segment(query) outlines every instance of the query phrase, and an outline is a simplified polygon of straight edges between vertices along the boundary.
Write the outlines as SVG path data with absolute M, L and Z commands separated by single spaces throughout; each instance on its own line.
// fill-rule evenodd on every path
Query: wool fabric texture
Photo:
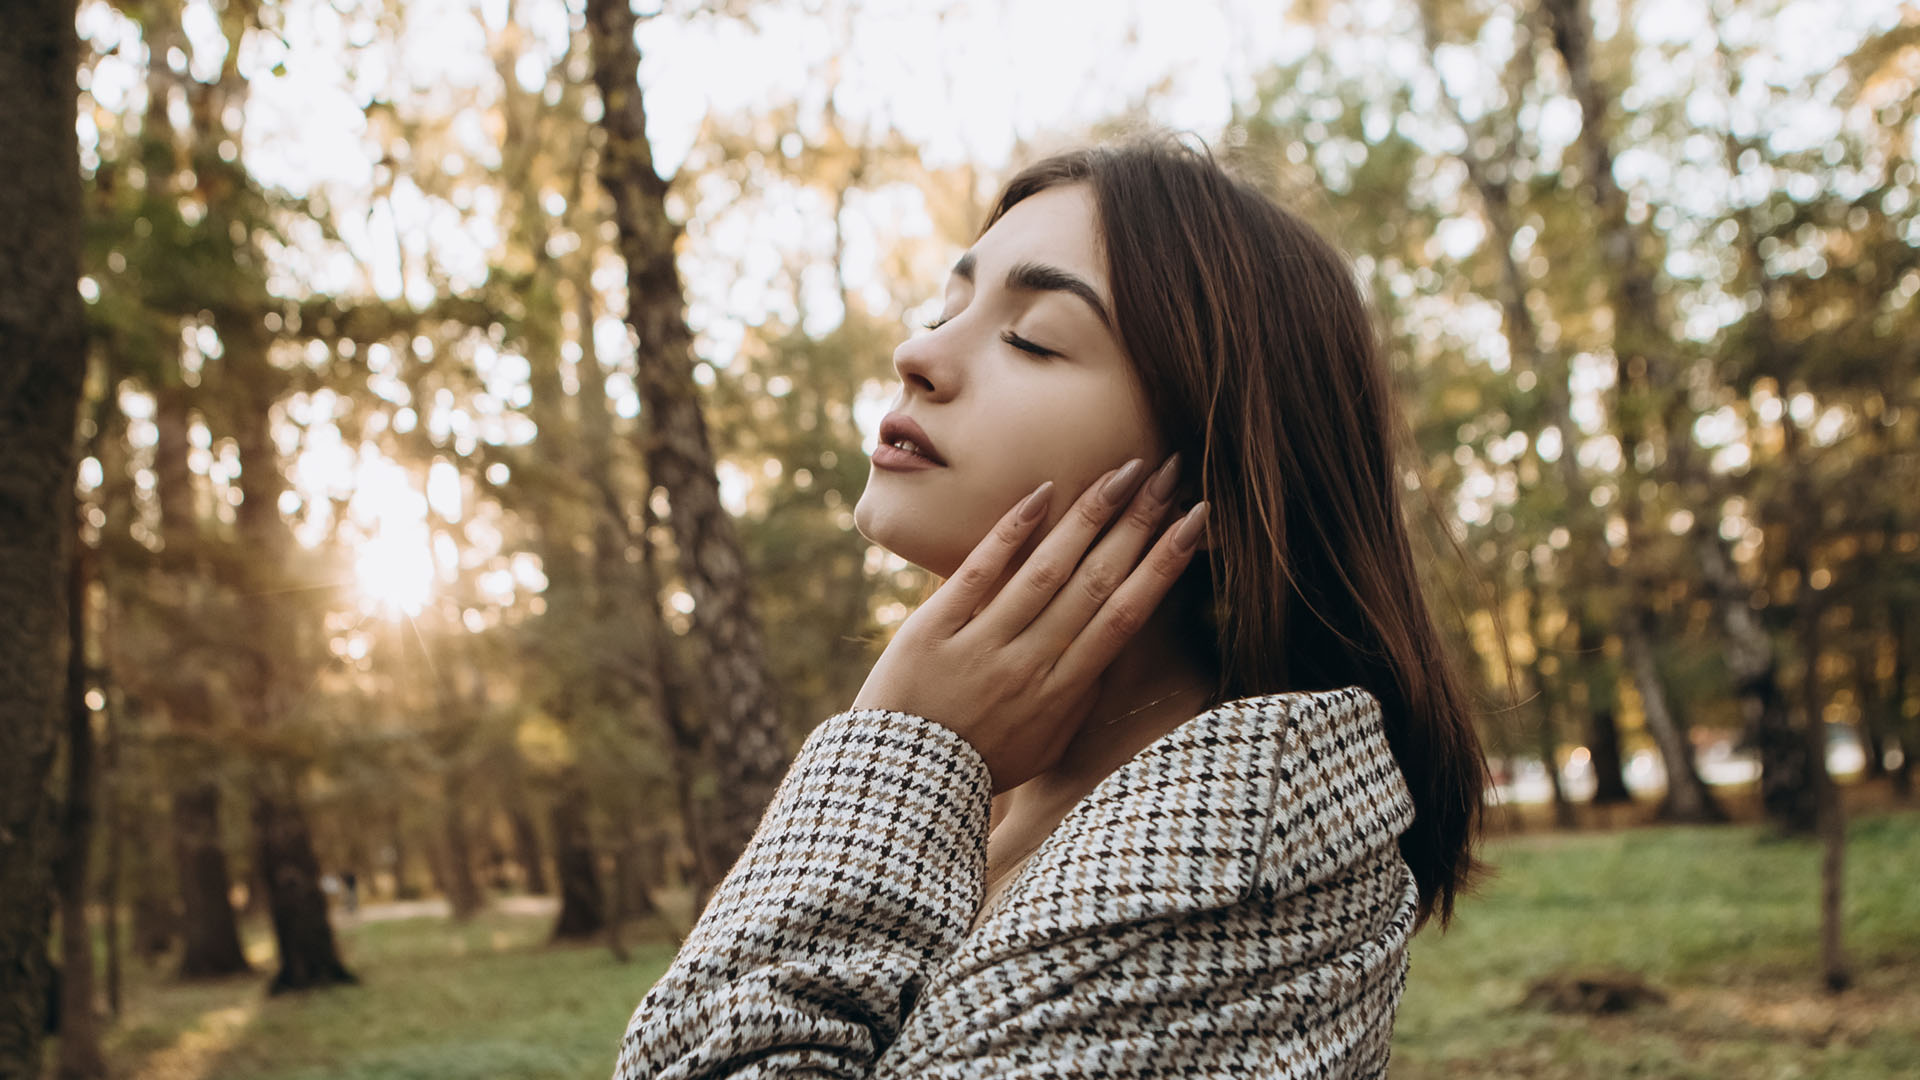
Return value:
M 1378 702 L 1362 689 L 1250 697 L 1218 706 L 1180 725 L 1105 778 L 1057 827 L 987 911 L 981 912 L 991 785 L 987 767 L 963 737 L 922 717 L 873 709 L 841 713 L 808 738 L 747 849 L 720 887 L 671 966 L 636 1008 L 620 1049 L 615 1080 L 722 1078 L 1382 1077 L 1417 914 L 1417 886 L 1396 845 L 1415 808 L 1386 740 Z

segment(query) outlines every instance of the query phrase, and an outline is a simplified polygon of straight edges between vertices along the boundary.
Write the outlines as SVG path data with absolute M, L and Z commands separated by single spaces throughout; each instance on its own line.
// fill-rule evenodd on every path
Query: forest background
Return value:
M 1552 958 L 1527 1000 L 1575 1013 L 1790 971 L 1812 993 L 1870 983 L 1888 1017 L 1920 1001 L 1911 800 L 1920 745 L 1920 4 L 1875 0 L 1214 0 L 1210 3 L 675 0 L 21 0 L 0 12 L 0 1077 L 36 1075 L 41 1032 L 57 1029 L 61 1075 L 275 1075 L 199 990 L 259 974 L 276 993 L 351 983 L 413 945 L 382 946 L 374 914 L 445 919 L 447 948 L 524 953 L 577 977 L 587 957 L 669 956 L 805 733 L 850 700 L 891 631 L 931 583 L 851 526 L 878 420 L 895 392 L 891 350 L 937 312 L 940 284 L 1000 182 L 1024 161 L 1071 142 L 1155 126 L 1182 130 L 1325 229 L 1348 253 L 1378 311 L 1409 421 L 1405 484 L 1427 543 L 1423 566 L 1479 689 L 1500 830 L 1707 825 L 1617 848 L 1504 848 L 1514 883 L 1487 900 L 1520 925 L 1537 916 Z M 1805 946 L 1730 973 L 1726 949 L 1675 968 L 1671 949 L 1626 971 L 1575 972 L 1585 956 L 1556 904 L 1642 904 L 1659 919 L 1657 878 L 1726 873 L 1670 898 L 1687 920 L 1788 908 Z M 1762 1041 L 1808 1034 L 1807 1062 L 1920 1063 L 1912 1022 L 1832 1020 L 1838 1005 L 1766 1001 L 1734 1009 Z M 1476 1075 L 1587 1075 L 1609 1032 L 1545 1063 L 1482 1046 L 1417 1046 L 1407 1061 L 1467 1062 Z M 1676 1054 L 1706 1069 L 1711 1040 L 1679 1023 Z M 646 981 L 631 969 L 608 991 L 617 1015 Z M 552 1063 L 472 1075 L 582 1075 Z

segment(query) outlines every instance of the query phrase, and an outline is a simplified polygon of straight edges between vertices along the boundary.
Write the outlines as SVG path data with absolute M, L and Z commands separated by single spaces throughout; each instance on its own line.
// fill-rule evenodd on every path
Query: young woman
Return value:
M 1391 446 L 1398 422 L 1371 320 L 1347 265 L 1307 226 L 1197 152 L 1163 139 L 1052 156 L 1015 177 L 949 279 L 941 319 L 895 352 L 903 395 L 884 423 L 856 520 L 864 535 L 945 579 L 890 642 L 854 703 L 811 735 L 751 843 L 627 1028 L 617 1077 L 1367 1077 L 1383 1075 L 1412 932 L 1429 916 L 1446 920 L 1468 875 L 1486 768 L 1415 576 Z

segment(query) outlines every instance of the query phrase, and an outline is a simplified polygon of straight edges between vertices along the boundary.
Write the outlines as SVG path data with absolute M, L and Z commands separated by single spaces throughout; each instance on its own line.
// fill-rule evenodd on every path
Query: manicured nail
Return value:
M 1049 480 L 1040 485 L 1020 506 L 1017 519 L 1023 523 L 1031 522 L 1044 514 L 1049 504 L 1049 499 L 1053 482 Z
M 1130 489 L 1142 466 L 1141 462 L 1138 458 L 1130 460 L 1109 479 L 1102 490 L 1101 497 L 1104 502 L 1110 505 L 1118 503 Z
M 1151 498 L 1158 502 L 1166 502 L 1172 495 L 1178 479 L 1179 454 L 1175 453 L 1169 457 L 1156 473 L 1149 483 L 1147 490 Z
M 1204 528 L 1210 505 L 1203 501 L 1192 507 L 1174 527 L 1172 538 L 1173 549 L 1176 554 L 1185 555 L 1194 550 L 1204 533 Z

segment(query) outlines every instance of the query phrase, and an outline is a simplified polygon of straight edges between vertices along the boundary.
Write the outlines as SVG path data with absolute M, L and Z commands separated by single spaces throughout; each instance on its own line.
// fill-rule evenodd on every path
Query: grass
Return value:
M 344 924 L 338 928 L 347 961 L 363 985 L 273 998 L 263 994 L 263 976 L 196 985 L 173 985 L 149 975 L 130 988 L 128 1014 L 107 1038 L 108 1057 L 119 1075 L 144 1080 L 479 1080 L 606 1077 L 610 1074 L 620 1034 L 633 1007 L 672 957 L 671 944 L 639 944 L 626 965 L 616 963 L 604 947 L 546 945 L 551 918 L 494 910 L 462 926 L 435 916 Z M 261 940 L 255 958 L 266 971 L 271 947 Z
M 1569 1080 L 1633 1075 L 1677 1078 L 1920 1077 L 1920 815 L 1907 813 L 1857 820 L 1850 831 L 1846 880 L 1846 941 L 1856 986 L 1839 997 L 1823 993 L 1818 966 L 1818 846 L 1810 841 L 1774 841 L 1758 826 L 1641 829 L 1601 834 L 1552 834 L 1502 840 L 1489 850 L 1498 871 L 1443 935 L 1427 932 L 1415 940 L 1413 967 L 1397 1027 L 1393 1075 L 1398 1080 L 1461 1076 Z M 1668 1004 L 1614 1016 L 1561 1015 L 1519 1006 L 1531 983 L 1542 976 L 1620 971 L 1637 975 L 1669 995 Z
M 1768 840 L 1758 827 L 1672 828 L 1523 836 L 1496 841 L 1487 853 L 1499 872 L 1465 904 L 1449 933 L 1424 932 L 1415 942 L 1412 973 L 1396 1032 L 1394 1080 L 1454 1077 L 1583 1080 L 1628 1076 L 1686 1078 L 1904 1078 L 1920 1076 L 1920 813 L 1867 816 L 1853 824 L 1848 855 L 1847 938 L 1857 986 L 1837 998 L 1821 993 L 1817 965 L 1817 846 Z M 201 985 L 174 985 L 160 972 L 138 974 L 106 1046 L 119 1076 L 143 1080 L 486 1080 L 607 1077 L 628 1012 L 671 958 L 671 944 L 639 945 L 624 966 L 599 947 L 548 947 L 546 917 L 494 910 L 463 926 L 433 917 L 342 924 L 342 946 L 364 986 L 268 999 L 258 977 Z M 1554 973 L 1632 972 L 1669 994 L 1668 1004 L 1614 1016 L 1560 1015 L 1518 1006 L 1532 980 Z M 258 932 L 250 939 L 263 970 L 271 947 Z

